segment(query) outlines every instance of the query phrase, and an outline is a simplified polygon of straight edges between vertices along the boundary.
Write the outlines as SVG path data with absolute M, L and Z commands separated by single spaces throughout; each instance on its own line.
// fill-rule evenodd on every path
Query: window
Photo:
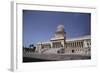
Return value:
M 72 54 L 73 53 L 76 51 L 72 50 Z

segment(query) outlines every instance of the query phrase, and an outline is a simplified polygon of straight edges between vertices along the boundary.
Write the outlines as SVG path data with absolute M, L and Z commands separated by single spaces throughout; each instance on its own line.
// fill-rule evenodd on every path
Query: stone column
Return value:
M 52 41 L 50 45 L 51 47 L 52 49 L 53 47 L 53 43 Z
M 86 48 L 88 47 L 87 42 L 88 41 L 84 40 L 83 47 Z
M 61 42 L 61 46 L 62 44 L 64 48 L 65 45 L 64 40 L 62 40 Z

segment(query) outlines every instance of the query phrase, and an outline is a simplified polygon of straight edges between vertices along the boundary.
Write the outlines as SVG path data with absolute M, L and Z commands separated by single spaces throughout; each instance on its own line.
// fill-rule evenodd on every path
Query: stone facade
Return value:
M 69 39 L 66 39 L 66 33 L 63 25 L 59 25 L 57 28 L 57 32 L 56 30 L 54 37 L 49 40 L 51 41 L 47 42 L 43 42 L 37 43 L 36 47 L 36 51 L 39 53 L 44 53 L 53 54 L 51 53 L 56 54 L 73 54 L 78 55 L 76 54 L 83 55 L 90 55 L 91 53 L 90 49 L 91 51 L 91 39 L 90 35 L 88 35 L 81 37 Z

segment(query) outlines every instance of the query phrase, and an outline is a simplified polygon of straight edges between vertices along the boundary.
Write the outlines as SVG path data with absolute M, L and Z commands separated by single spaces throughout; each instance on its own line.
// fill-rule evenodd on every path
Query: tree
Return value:
M 29 46 L 30 49 L 33 49 L 34 47 L 33 43 L 32 45 L 31 43 Z

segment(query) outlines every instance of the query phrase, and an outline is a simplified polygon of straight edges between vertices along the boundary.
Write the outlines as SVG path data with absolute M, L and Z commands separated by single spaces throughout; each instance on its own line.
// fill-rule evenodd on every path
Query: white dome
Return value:
M 57 31 L 64 31 L 64 26 L 63 25 L 59 25 L 57 28 Z

